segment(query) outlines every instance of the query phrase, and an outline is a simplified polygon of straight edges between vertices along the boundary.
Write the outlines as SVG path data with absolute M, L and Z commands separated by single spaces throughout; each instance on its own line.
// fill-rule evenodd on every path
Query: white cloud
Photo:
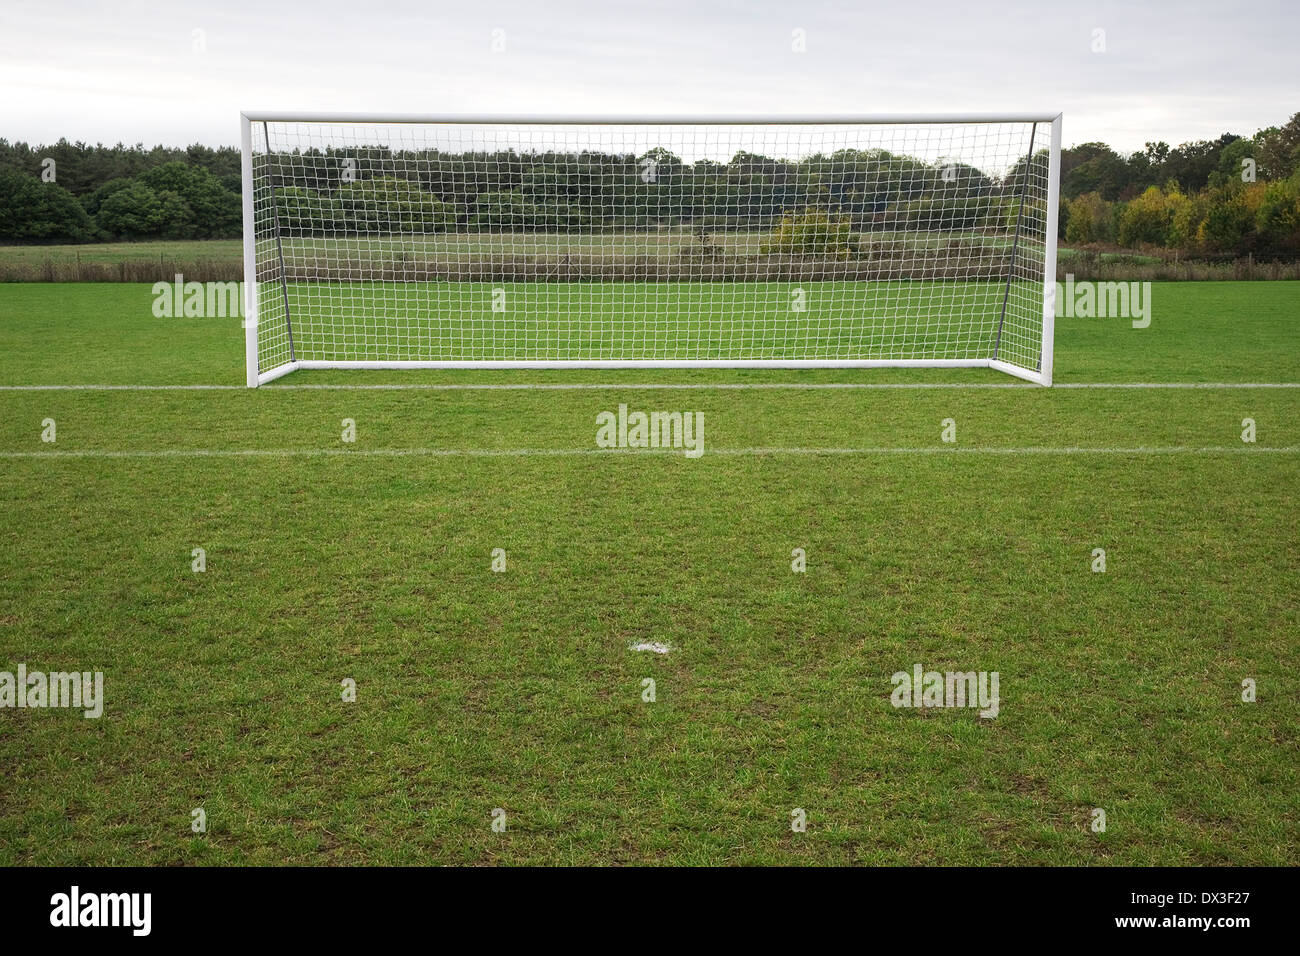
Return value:
M 1157 138 L 1173 143 L 1281 124 L 1296 110 L 1292 42 L 1300 16 L 1292 5 L 1267 1 L 1242 8 L 1216 3 L 1100 4 L 1084 9 L 1040 3 L 995 4 L 940 0 L 922 5 L 839 3 L 822 0 L 744 3 L 668 0 L 656 3 L 507 0 L 471 4 L 329 1 L 279 6 L 247 0 L 109 5 L 81 0 L 8 4 L 0 33 L 0 96 L 7 105 L 1 136 L 38 143 L 66 137 L 90 141 L 235 144 L 240 108 L 518 113 L 924 112 L 1064 109 L 1066 144 L 1100 139 L 1128 151 Z M 791 51 L 791 30 L 806 30 L 807 53 Z M 1106 53 L 1090 52 L 1093 29 L 1106 30 Z M 490 51 L 492 29 L 505 30 L 506 52 Z M 205 30 L 206 52 L 191 49 L 194 29 Z

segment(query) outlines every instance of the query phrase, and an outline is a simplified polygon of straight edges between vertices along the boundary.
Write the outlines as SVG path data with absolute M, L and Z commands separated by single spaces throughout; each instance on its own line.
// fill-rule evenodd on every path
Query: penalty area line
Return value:
M 433 448 L 344 449 L 340 448 L 283 448 L 279 449 L 174 449 L 31 451 L 0 451 L 0 459 L 133 459 L 350 457 L 373 458 L 429 457 L 505 458 L 603 456 L 654 456 L 687 457 L 684 449 L 574 449 L 515 448 L 509 449 Z M 764 447 L 707 449 L 698 457 L 719 456 L 814 456 L 967 455 L 1027 456 L 1038 455 L 1223 455 L 1300 454 L 1300 446 L 1243 446 L 1162 446 L 1102 447 L 1071 446 L 1059 447 L 1030 446 L 1024 447 L 979 446 L 861 447 Z

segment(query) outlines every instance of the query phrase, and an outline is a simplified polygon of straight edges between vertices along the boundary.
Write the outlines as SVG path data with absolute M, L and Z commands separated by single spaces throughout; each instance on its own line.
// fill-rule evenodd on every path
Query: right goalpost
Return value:
M 256 387 L 297 369 L 727 367 L 989 367 L 1039 384 L 1051 385 L 1061 114 L 915 115 L 839 117 L 575 117 L 427 116 L 248 112 L 241 114 L 247 385 Z

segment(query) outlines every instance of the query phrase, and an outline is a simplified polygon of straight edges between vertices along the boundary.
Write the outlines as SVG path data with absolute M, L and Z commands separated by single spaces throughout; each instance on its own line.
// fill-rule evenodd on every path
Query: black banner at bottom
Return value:
M 81 943 L 101 939 L 223 942 L 285 938 L 299 944 L 316 940 L 332 944 L 428 929 L 477 925 L 495 938 L 504 932 L 598 938 L 612 927 L 658 933 L 686 915 L 732 942 L 787 930 L 807 934 L 823 929 L 883 941 L 905 931 L 907 939 L 978 939 L 965 933 L 1030 933 L 1035 939 L 1154 938 L 1187 941 L 1192 935 L 1229 945 L 1265 927 L 1279 931 L 1293 873 L 1277 869 L 946 869 L 734 870 L 326 869 L 9 869 L 0 871 L 0 905 L 7 942 L 31 935 L 76 935 Z

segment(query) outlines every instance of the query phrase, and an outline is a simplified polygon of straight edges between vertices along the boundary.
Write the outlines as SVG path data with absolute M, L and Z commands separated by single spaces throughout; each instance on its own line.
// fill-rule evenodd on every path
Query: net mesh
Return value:
M 654 125 L 256 122 L 251 125 L 260 372 L 292 362 L 583 362 L 912 361 L 1000 359 L 1033 371 L 1041 359 L 1050 123 Z

